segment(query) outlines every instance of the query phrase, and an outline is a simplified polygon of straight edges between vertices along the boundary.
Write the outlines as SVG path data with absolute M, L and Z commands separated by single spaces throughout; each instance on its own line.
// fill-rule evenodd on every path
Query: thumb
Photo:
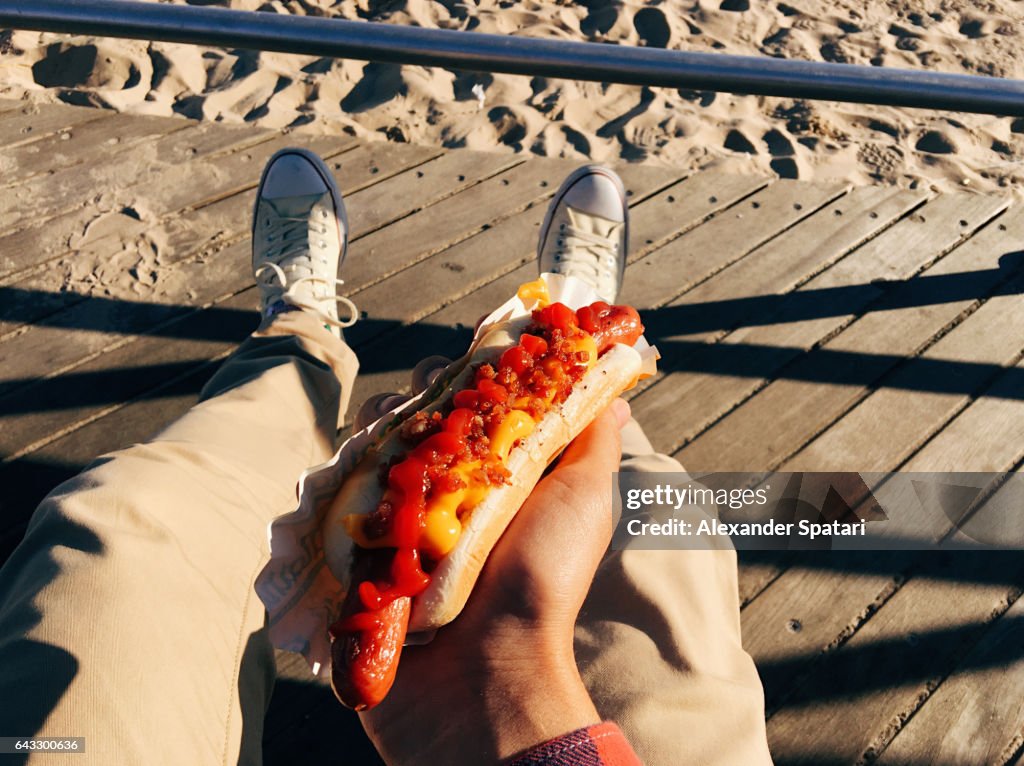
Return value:
M 507 554 L 544 562 L 544 566 L 551 567 L 553 560 L 571 580 L 580 579 L 585 593 L 595 569 L 608 546 L 612 533 L 611 474 L 618 469 L 620 457 L 619 418 L 625 413 L 619 404 L 605 410 L 569 445 L 558 464 L 538 485 L 513 520 L 495 551 L 500 560 Z

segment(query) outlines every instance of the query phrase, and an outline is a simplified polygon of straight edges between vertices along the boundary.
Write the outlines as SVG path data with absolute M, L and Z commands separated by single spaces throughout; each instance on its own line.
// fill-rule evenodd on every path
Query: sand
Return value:
M 1024 120 L 998 117 L 518 77 L 160 43 L 10 32 L 0 35 L 0 96 L 60 100 L 139 113 L 187 117 L 436 145 L 510 151 L 604 161 L 627 160 L 812 179 L 1024 194 Z M 709 0 L 534 2 L 527 0 L 338 0 L 190 0 L 193 4 L 465 30 L 638 45 L 1024 78 L 1024 58 L 1020 54 L 1024 2 L 949 0 Z

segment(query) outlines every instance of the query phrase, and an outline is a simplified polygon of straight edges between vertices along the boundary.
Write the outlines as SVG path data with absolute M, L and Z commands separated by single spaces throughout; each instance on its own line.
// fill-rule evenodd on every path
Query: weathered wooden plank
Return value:
M 82 300 L 0 343 L 0 395 L 18 389 L 36 379 L 58 373 L 85 359 L 125 340 L 125 336 L 145 332 L 156 324 L 168 321 L 187 312 L 187 305 L 210 303 L 235 293 L 252 283 L 250 260 L 250 246 L 247 240 L 237 240 L 207 261 L 199 254 L 197 258 L 183 259 L 172 265 L 160 291 L 155 293 L 151 302 L 99 298 Z M 385 174 L 372 172 L 386 166 L 379 158 L 373 162 L 353 163 L 348 167 L 343 183 L 360 184 L 366 176 L 380 177 Z M 359 229 L 359 199 L 364 190 L 349 197 L 353 228 Z M 423 156 L 418 152 L 396 154 L 395 160 L 417 164 Z M 30 302 L 42 291 L 27 290 L 21 297 L 22 302 Z M 74 344 L 64 341 L 69 329 L 74 330 Z M 249 226 L 248 201 L 243 221 Z M 404 179 L 392 178 L 390 183 L 401 184 Z M 202 248 L 202 236 L 194 244 Z
M 684 180 L 665 189 L 639 206 L 634 206 L 630 212 L 630 240 L 628 244 L 628 264 L 633 264 L 743 199 L 767 187 L 771 179 L 755 176 L 733 176 L 707 171 L 690 176 Z M 631 281 L 637 269 L 631 269 L 628 273 Z
M 176 306 L 167 307 L 142 305 L 134 307 L 143 322 L 152 322 L 185 310 L 186 318 L 182 323 L 164 327 L 159 337 L 147 338 L 118 347 L 75 368 L 74 372 L 44 382 L 38 386 L 18 386 L 12 382 L 13 395 L 0 398 L 0 416 L 4 427 L 0 436 L 0 452 L 7 455 L 20 454 L 30 449 L 32 444 L 52 433 L 65 431 L 78 423 L 88 421 L 121 400 L 136 396 L 160 380 L 167 370 L 188 363 L 195 364 L 198 351 L 195 344 L 188 342 L 197 332 L 186 310 Z M 255 306 L 256 298 L 252 291 L 246 291 L 213 308 L 213 313 L 231 317 L 235 311 Z M 350 223 L 356 233 L 364 230 L 360 192 L 350 198 L 353 214 Z M 211 298 L 202 290 L 223 291 L 235 284 L 206 279 L 195 299 Z M 362 174 L 353 172 L 358 165 L 349 162 L 345 178 L 347 182 L 357 184 L 370 172 L 365 167 Z M 249 278 L 232 270 L 217 270 L 243 285 L 250 282 Z M 123 325 L 128 307 L 114 303 L 108 307 L 120 316 Z M 229 345 L 244 338 L 246 331 L 227 334 Z M 100 328 L 108 324 L 102 316 L 89 320 L 92 326 Z M 67 407 L 68 395 L 73 392 L 77 407 Z M 211 355 L 223 352 L 227 348 L 215 343 Z M 243 242 L 231 252 L 238 251 L 238 261 L 242 261 Z M 226 319 L 216 325 L 226 331 L 231 322 Z M 87 344 L 77 343 L 74 351 L 80 353 Z M 457 188 L 463 182 L 451 177 L 451 184 Z M 661 174 L 646 173 L 651 179 L 664 178 Z M 638 192 L 648 191 L 647 187 L 639 187 Z M 225 261 L 223 252 L 217 260 Z M 446 188 L 435 183 L 437 189 Z M 486 168 L 486 162 L 477 165 Z M 180 342 L 175 337 L 187 339 Z
M 991 473 L 1001 472 L 1016 466 L 1024 455 L 1024 401 L 1021 397 L 1021 379 L 1024 374 L 1024 362 L 1020 362 L 1000 375 L 990 388 L 961 412 L 940 432 L 926 444 L 901 468 L 905 471 L 951 472 L 968 471 Z
M 718 215 L 632 265 L 620 298 L 624 303 L 648 309 L 662 306 L 750 253 L 829 202 L 843 194 L 845 187 L 839 184 L 819 185 L 780 180 L 734 207 Z
M 134 441 L 145 437 L 140 428 L 152 429 L 165 422 L 153 414 L 155 405 L 146 404 L 147 416 L 134 419 L 135 405 L 120 409 L 95 422 L 90 420 L 104 414 L 112 405 L 137 393 L 135 388 L 150 386 L 154 380 L 169 375 L 187 373 L 186 367 L 192 363 L 201 363 L 201 355 L 225 352 L 246 334 L 246 318 L 255 316 L 244 311 L 245 305 L 255 301 L 254 290 L 233 297 L 206 314 L 219 317 L 204 326 L 214 328 L 215 338 L 195 337 L 202 331 L 187 325 L 205 321 L 195 314 L 177 326 L 164 326 L 159 337 L 146 338 L 110 351 L 74 372 L 82 377 L 78 381 L 71 375 L 64 381 L 54 381 L 51 388 L 21 392 L 22 403 L 17 397 L 0 400 L 13 415 L 27 409 L 10 429 L 5 422 L 4 433 L 12 436 L 3 446 L 8 453 L 18 454 L 18 441 L 24 446 L 35 435 L 57 432 L 68 432 L 55 442 L 45 444 L 28 456 L 6 463 L 2 470 L 17 470 L 26 458 L 77 466 L 88 452 L 77 444 L 75 435 L 81 432 L 90 446 L 101 451 L 113 449 L 120 445 L 119 439 Z M 100 400 L 82 405 L 74 411 L 46 409 L 58 404 L 68 385 L 79 391 L 94 391 Z M 120 366 L 123 374 L 116 383 L 104 377 Z M 29 483 L 26 502 L 38 500 L 42 487 L 33 494 Z M 181 412 L 188 406 L 185 400 L 177 409 L 166 410 L 168 418 Z M 100 426 L 106 422 L 111 437 L 105 441 Z M 102 396 L 113 385 L 113 403 Z M 358 210 L 358 194 L 351 198 L 354 210 Z M 21 512 L 28 513 L 32 508 L 25 506 Z M 17 498 L 11 497 L 8 503 L 15 503 Z M 18 514 L 4 512 L 5 517 Z M 351 220 L 358 221 L 358 213 Z M 247 247 L 243 257 L 248 258 Z
M 397 188 L 390 186 L 378 186 L 370 193 L 363 195 L 361 202 L 362 224 L 367 232 L 380 228 L 394 221 L 399 216 L 428 207 L 477 183 L 523 162 L 522 157 L 494 152 L 455 151 L 446 153 L 417 167 L 414 173 L 408 174 L 406 183 Z
M 989 764 L 1003 766 L 1019 749 L 1024 728 L 1024 654 L 1021 637 L 1024 633 L 1024 599 L 1017 598 L 1014 604 L 986 633 L 970 653 L 964 658 L 955 675 L 945 681 L 894 739 L 878 760 L 879 766 L 913 763 Z
M 86 381 L 105 380 L 111 368 L 127 366 L 134 372 L 116 386 L 93 386 L 102 396 L 94 405 L 99 412 L 118 401 L 109 392 L 116 389 L 121 399 L 139 395 L 154 383 L 145 368 L 150 365 L 163 369 L 193 358 L 194 350 L 180 351 L 177 358 L 166 356 L 168 338 L 193 338 L 196 331 L 189 326 L 190 309 L 181 303 L 204 304 L 230 296 L 227 303 L 218 303 L 211 311 L 230 317 L 236 310 L 257 305 L 256 291 L 244 289 L 252 284 L 247 237 L 220 251 L 209 263 L 200 259 L 177 264 L 175 284 L 190 286 L 190 298 L 179 292 L 170 296 L 175 303 L 134 303 L 100 298 L 88 299 L 22 334 L 9 339 L 11 362 L 4 371 L 11 375 L 0 388 L 10 395 L 0 397 L 0 415 L 4 426 L 0 452 L 19 455 L 51 433 L 65 432 L 95 415 L 88 405 L 88 393 L 59 379 L 46 382 L 38 389 L 32 382 L 61 369 L 70 381 L 81 375 Z M 411 172 L 395 175 L 396 162 L 403 160 L 414 165 L 423 157 L 417 152 L 390 153 L 385 149 L 371 162 L 369 149 L 362 159 L 346 154 L 342 184 L 358 187 L 369 177 L 390 179 L 381 183 L 399 191 L 407 185 Z M 356 238 L 368 229 L 362 214 L 362 199 L 374 186 L 349 196 L 350 226 Z M 75 389 L 87 400 L 79 409 L 66 407 L 46 413 L 47 391 L 58 392 L 48 399 L 64 395 Z M 442 196 L 445 188 L 460 188 L 473 174 L 466 168 L 464 179 L 450 178 L 447 185 L 435 178 L 435 191 Z M 247 332 L 228 332 L 232 322 L 225 321 L 221 326 L 230 344 L 240 342 Z M 126 333 L 147 332 L 158 323 L 163 323 L 155 337 L 125 338 Z M 67 327 L 76 328 L 74 345 L 54 341 L 65 335 Z M 244 209 L 234 211 L 247 221 L 251 200 L 245 200 Z M 476 162 L 480 173 L 493 170 L 484 162 Z M 0 355 L 8 354 L 7 345 L 0 343 Z M 399 216 L 410 211 L 396 206 L 395 213 Z M 192 245 L 197 248 L 203 245 L 201 236 Z M 416 199 L 405 202 L 415 209 Z M 185 317 L 184 326 L 175 320 Z M 32 362 L 42 357 L 44 364 Z
M 44 269 L 49 262 L 104 232 L 119 235 L 178 209 L 172 199 L 197 206 L 202 200 L 186 193 L 193 179 L 188 176 L 188 168 L 201 168 L 200 179 L 219 175 L 218 163 L 236 151 L 235 163 L 258 151 L 259 144 L 273 139 L 278 134 L 234 129 L 223 131 L 212 130 L 205 125 L 179 131 L 134 148 L 125 155 L 121 152 L 119 136 L 110 136 L 115 143 L 95 147 L 89 167 L 70 168 L 50 176 L 33 179 L 18 189 L 19 203 L 9 203 L 8 218 L 18 221 L 14 229 L 0 235 L 0 268 L 8 280 L 20 278 L 20 272 Z M 37 204 L 27 218 L 19 218 L 30 201 Z
M 122 310 L 117 304 L 92 302 L 87 308 L 75 307 L 58 318 L 52 326 L 46 325 L 33 328 L 33 332 L 16 336 L 0 347 L 3 358 L 11 361 L 5 367 L 7 386 L 0 385 L 0 390 L 9 390 L 32 379 L 33 373 L 15 369 L 14 360 L 29 360 L 34 358 L 38 364 L 33 364 L 36 376 L 64 369 L 76 359 L 85 358 L 117 342 L 124 332 L 140 331 L 158 322 L 172 318 L 177 310 L 173 306 L 143 305 L 135 307 L 126 329 Z M 182 282 L 198 286 L 194 300 L 213 300 L 239 287 L 238 279 L 243 279 L 242 284 L 248 281 L 248 272 L 244 264 L 248 258 L 248 248 L 232 247 L 220 253 L 216 269 L 207 268 L 205 264 L 184 264 L 185 272 L 196 272 L 194 276 L 186 275 Z M 109 327 L 116 315 L 122 315 L 121 328 L 114 332 L 100 330 L 87 332 L 76 332 L 76 342 L 73 346 L 59 341 L 67 326 Z M 353 219 L 358 221 L 358 204 L 355 204 Z
M 358 323 L 345 336 L 355 346 L 361 345 L 394 327 L 411 322 L 460 298 L 495 277 L 535 257 L 537 232 L 545 213 L 547 197 L 543 197 L 528 208 L 441 252 L 357 293 L 353 297 L 371 322 Z M 640 166 L 625 166 L 620 173 L 633 199 L 643 199 L 670 183 L 679 179 L 679 174 L 670 170 Z M 656 237 L 652 230 L 648 236 Z
M 895 592 L 912 566 L 912 558 L 898 552 L 862 552 L 804 551 L 794 558 L 793 564 L 741 612 L 741 621 L 744 646 L 757 663 L 765 689 L 767 709 L 774 709 L 794 681 L 795 668 L 790 659 L 799 655 L 809 663 L 841 643 L 844 638 L 854 633 L 875 609 Z M 852 575 L 843 572 L 843 562 L 834 567 L 828 564 L 843 561 L 858 574 Z M 829 563 L 819 560 L 829 556 Z
M 426 352 L 456 357 L 464 349 L 476 320 L 509 298 L 520 284 L 535 277 L 537 266 L 532 257 L 528 261 L 406 328 L 400 333 L 365 348 L 365 361 L 355 388 L 355 402 L 380 391 L 402 391 L 408 387 L 408 371 Z M 724 180 L 719 188 L 695 186 L 693 193 L 683 193 L 690 189 L 688 180 L 630 208 L 634 241 L 652 240 L 654 245 L 678 231 L 685 231 L 742 197 L 752 189 L 744 184 L 737 185 L 731 180 Z M 445 262 L 457 255 L 461 259 L 452 263 L 465 264 L 461 256 L 476 253 L 473 242 L 483 235 L 477 235 L 457 251 L 453 246 L 439 256 Z M 677 206 L 677 200 L 683 201 L 671 217 L 664 214 L 666 206 Z M 648 205 L 653 205 L 657 215 L 651 218 L 645 211 Z M 627 285 L 636 267 L 631 266 L 627 273 Z
M 919 276 L 891 291 L 872 312 L 864 315 L 832 340 L 798 359 L 775 380 L 676 453 L 691 470 L 770 470 L 781 463 L 865 396 L 869 387 L 903 358 L 919 353 L 953 322 L 1010 277 L 1019 264 L 1012 258 L 1003 259 L 1007 244 L 1024 235 L 1024 213 L 1016 207 L 1007 212 L 996 226 L 987 227 Z
M 155 284 L 145 286 L 145 291 L 164 300 L 185 300 L 188 296 L 174 290 L 174 264 L 203 252 L 212 254 L 226 246 L 249 236 L 253 191 L 260 177 L 257 171 L 252 177 L 250 188 L 196 209 L 174 210 L 155 220 L 137 220 L 128 216 L 109 213 L 89 224 L 84 235 L 72 238 L 73 251 L 64 255 L 55 265 L 41 258 L 45 268 L 32 268 L 28 276 L 11 283 L 14 289 L 0 307 L 0 338 L 25 324 L 53 315 L 60 309 L 82 302 L 88 296 L 63 290 L 64 267 L 81 261 L 103 265 L 125 257 L 126 242 L 156 247 L 160 265 Z M 432 149 L 391 144 L 378 147 L 356 146 L 339 154 L 326 153 L 327 160 L 341 179 L 344 194 L 351 194 L 387 179 L 416 163 L 430 158 Z M 45 229 L 16 233 L 11 239 L 23 239 L 16 246 L 24 252 L 40 252 L 34 247 L 47 238 Z M 303 138 L 291 137 L 292 144 L 303 144 Z
M 782 466 L 783 471 L 850 471 L 881 472 L 893 470 L 940 429 L 1006 366 L 1017 362 L 1024 344 L 1024 304 L 1019 294 L 1024 288 L 1024 278 L 1015 278 L 1002 293 L 993 297 L 919 356 L 908 361 L 883 381 L 882 388 L 874 392 Z
M 137 142 L 154 140 L 159 137 L 191 127 L 195 124 L 187 120 L 148 116 L 103 113 L 107 115 L 48 135 L 30 143 L 4 149 L 0 165 L 3 175 L 0 179 L 0 186 L 7 187 L 22 183 L 38 175 L 51 174 L 59 170 L 95 161 L 101 157 L 117 158 L 121 153 Z
M 345 281 L 351 291 L 360 290 L 424 259 L 523 209 L 532 202 L 550 193 L 552 186 L 557 186 L 572 165 L 566 161 L 546 161 L 528 161 L 490 178 L 460 194 L 446 198 L 417 215 L 404 218 L 359 240 L 351 249 L 351 260 L 346 266 Z
M 859 763 L 879 753 L 936 689 L 975 672 L 969 659 L 951 680 L 938 687 L 952 667 L 963 658 L 996 616 L 1004 611 L 1017 586 L 1024 584 L 1024 565 L 1019 556 L 985 553 L 924 556 L 920 570 L 848 641 L 813 665 L 800 653 L 778 656 L 772 663 L 771 675 L 784 675 L 785 669 L 806 679 L 768 721 L 769 744 L 777 761 L 789 764 L 817 764 L 816 758 L 825 753 L 836 763 Z M 996 763 L 986 759 L 925 758 L 915 757 L 897 763 Z M 988 730 L 979 733 L 989 746 L 998 739 Z M 929 726 L 928 738 L 939 742 L 943 733 Z M 836 588 L 845 588 L 849 579 L 836 576 Z M 1001 577 L 992 581 L 989 576 L 998 567 Z M 1020 695 L 1003 698 L 1007 703 Z
M 646 310 L 647 336 L 657 342 L 680 330 L 680 323 L 675 321 L 666 305 L 685 303 L 691 290 L 703 287 L 703 282 L 711 282 L 713 291 L 721 273 L 729 274 L 731 268 L 790 227 L 812 215 L 830 202 L 837 204 L 847 188 L 840 185 L 823 186 L 781 181 L 755 195 L 723 216 L 717 216 L 671 244 L 644 259 L 632 270 L 624 288 L 623 301 Z M 631 400 L 660 381 L 673 367 L 675 348 L 664 344 L 663 356 L 657 374 L 642 381 L 627 395 Z M 726 330 L 718 329 L 717 334 L 723 334 Z M 729 317 L 738 321 L 741 316 Z
M 794 312 L 773 320 L 788 301 L 805 311 L 810 301 L 782 295 L 804 283 L 806 287 L 827 279 L 860 278 L 856 267 L 842 267 L 849 259 L 860 260 L 859 249 L 843 258 L 857 243 L 897 219 L 920 201 L 919 197 L 896 193 L 892 190 L 859 189 L 827 207 L 662 310 L 665 318 L 655 324 L 666 328 L 657 341 L 664 356 L 662 381 L 648 386 L 631 400 L 641 417 L 670 406 L 673 416 L 652 423 L 651 442 L 669 452 L 693 437 L 727 411 L 757 390 L 776 368 L 812 345 L 847 320 L 843 315 L 827 317 L 828 327 L 812 322 L 791 328 Z M 838 260 L 844 276 L 829 278 L 814 275 Z M 751 334 L 756 339 L 758 354 L 735 353 Z M 856 297 L 866 302 L 881 290 L 870 287 Z M 772 340 L 774 331 L 789 335 L 790 345 Z M 908 275 L 924 261 L 915 259 L 906 265 Z M 814 303 L 811 310 L 820 311 L 823 305 Z M 872 251 L 866 251 L 864 258 L 872 259 Z M 738 325 L 739 329 L 729 333 L 729 328 Z
M 157 205 L 165 197 L 184 201 L 178 207 L 216 197 L 229 191 L 240 174 L 246 179 L 255 172 L 250 166 L 240 170 L 239 166 L 253 161 L 252 156 L 260 144 L 276 139 L 285 146 L 280 134 L 235 128 L 226 129 L 218 125 L 201 124 L 162 137 L 152 142 L 136 144 L 126 152 L 119 151 L 119 143 L 97 153 L 88 162 L 41 177 L 32 178 L 20 185 L 18 194 L 0 196 L 0 231 L 7 232 L 25 218 L 40 223 L 88 202 L 92 204 L 131 204 L 136 200 L 122 197 L 126 187 L 144 195 L 142 205 L 152 197 Z M 203 157 L 211 158 L 219 155 L 225 164 L 218 173 L 211 164 L 193 162 Z M 320 139 L 327 146 L 340 146 L 352 143 L 351 139 Z M 115 162 L 109 159 L 111 150 L 115 152 Z
M 793 554 L 788 551 L 738 551 L 739 565 L 738 590 L 741 609 L 745 608 L 765 591 L 788 569 L 792 562 Z M 644 423 L 646 428 L 649 424 Z
M 0 148 L 8 149 L 43 138 L 50 134 L 92 121 L 108 119 L 114 113 L 97 109 L 75 108 L 64 105 L 40 104 L 23 104 L 15 110 L 4 112 L 0 118 Z
M 17 389 L 9 395 L 0 397 L 0 456 L 7 460 L 29 453 L 41 442 L 45 443 L 58 434 L 67 433 L 117 409 L 122 404 L 161 386 L 167 379 L 181 375 L 231 351 L 257 326 L 258 316 L 254 308 L 258 299 L 253 289 L 244 291 L 204 311 L 184 309 L 181 319 L 164 329 L 165 334 L 143 337 L 92 357 L 65 374 L 41 380 L 37 384 Z M 126 434 L 138 440 L 143 434 Z

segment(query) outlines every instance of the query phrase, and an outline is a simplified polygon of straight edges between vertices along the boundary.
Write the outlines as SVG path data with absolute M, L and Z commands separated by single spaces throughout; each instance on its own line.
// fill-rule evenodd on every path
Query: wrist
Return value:
M 505 618 L 481 624 L 456 623 L 440 633 L 426 655 L 411 647 L 400 672 L 411 672 L 416 682 L 396 688 L 376 709 L 360 714 L 367 731 L 385 761 L 393 766 L 434 763 L 456 766 L 504 761 L 550 739 L 599 722 L 600 718 L 579 675 L 573 655 L 572 629 L 543 630 L 534 622 Z M 466 640 L 460 630 L 468 630 L 473 640 Z
M 601 719 L 579 674 L 573 654 L 571 630 L 567 636 L 545 634 L 540 631 L 519 628 L 509 631 L 505 625 L 482 644 L 487 647 L 482 666 L 481 702 L 493 736 L 496 757 L 502 761 L 549 740 L 575 730 L 598 723 Z

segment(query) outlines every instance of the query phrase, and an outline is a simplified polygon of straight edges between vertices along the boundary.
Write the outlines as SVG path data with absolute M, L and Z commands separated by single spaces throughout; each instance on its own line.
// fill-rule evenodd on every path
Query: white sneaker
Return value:
M 261 294 L 260 305 L 261 316 L 268 317 L 292 307 L 311 312 L 322 320 L 326 328 L 341 338 L 341 328 L 351 326 L 358 319 L 358 310 L 349 299 L 337 295 L 337 287 L 344 283 L 337 275 L 345 257 L 347 245 L 347 220 L 342 196 L 324 162 L 312 152 L 297 147 L 279 150 L 268 162 L 261 178 L 254 208 L 252 239 L 254 277 Z M 350 313 L 349 319 L 339 320 L 337 305 L 344 304 Z
M 626 262 L 628 238 L 628 208 L 623 183 L 615 172 L 603 166 L 589 165 L 580 168 L 568 176 L 554 196 L 541 229 L 538 247 L 539 270 L 578 277 L 589 284 L 607 302 L 613 304 L 621 288 Z

